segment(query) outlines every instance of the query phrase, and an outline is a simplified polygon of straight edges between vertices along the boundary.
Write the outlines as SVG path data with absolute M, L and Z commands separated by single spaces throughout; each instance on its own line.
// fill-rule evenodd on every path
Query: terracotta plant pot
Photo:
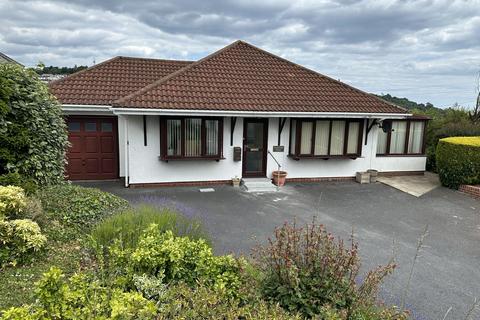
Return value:
M 286 171 L 273 171 L 272 175 L 274 184 L 278 186 L 284 186 L 285 184 L 287 173 Z

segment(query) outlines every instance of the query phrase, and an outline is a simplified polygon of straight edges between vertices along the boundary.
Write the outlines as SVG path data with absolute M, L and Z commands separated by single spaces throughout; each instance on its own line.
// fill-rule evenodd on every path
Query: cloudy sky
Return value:
M 377 93 L 388 93 L 421 102 L 429 101 L 440 107 L 449 106 L 456 102 L 466 106 L 474 106 L 476 75 L 480 70 L 480 0 L 363 0 L 230 0 L 218 1 L 196 0 L 66 0 L 25 1 L 0 0 L 0 51 L 28 66 L 36 65 L 38 61 L 54 66 L 91 65 L 117 55 L 194 60 L 202 57 L 238 39 L 244 40 L 283 57 L 370 92 Z

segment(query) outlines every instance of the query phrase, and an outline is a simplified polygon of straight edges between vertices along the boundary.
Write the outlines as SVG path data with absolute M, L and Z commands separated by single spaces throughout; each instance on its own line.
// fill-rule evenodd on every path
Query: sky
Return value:
M 246 41 L 292 61 L 371 93 L 386 93 L 420 102 L 430 102 L 439 107 L 448 107 L 455 103 L 472 108 L 476 97 L 476 82 L 480 68 L 480 0 L 297 0 L 227 0 L 219 1 L 197 0 L 63 0 L 27 1 L 0 0 L 0 51 L 28 66 L 34 66 L 40 61 L 49 66 L 91 65 L 118 55 L 169 59 L 196 60 L 239 39 Z

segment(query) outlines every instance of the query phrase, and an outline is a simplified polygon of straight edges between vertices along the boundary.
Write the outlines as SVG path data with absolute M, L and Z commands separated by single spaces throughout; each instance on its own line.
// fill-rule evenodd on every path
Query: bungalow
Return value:
M 412 116 L 408 111 L 348 85 L 286 60 L 242 41 L 237 41 L 197 62 L 123 57 L 116 57 L 57 81 L 50 83 L 50 89 L 61 103 L 67 119 L 71 147 L 68 152 L 67 176 L 72 180 L 93 180 L 125 178 L 125 186 L 175 184 L 227 183 L 234 177 L 269 177 L 279 166 L 288 173 L 288 179 L 295 181 L 315 181 L 329 179 L 348 179 L 370 168 L 389 173 L 423 173 L 426 162 L 424 140 L 426 119 Z

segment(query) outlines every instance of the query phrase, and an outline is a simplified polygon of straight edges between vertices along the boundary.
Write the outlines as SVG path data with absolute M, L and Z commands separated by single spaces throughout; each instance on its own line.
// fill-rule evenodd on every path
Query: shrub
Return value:
M 445 138 L 440 140 L 436 150 L 437 168 L 440 179 L 443 185 L 457 190 L 460 184 L 480 184 L 480 137 L 452 137 L 450 138 Z
M 3 87 L 0 96 L 0 174 L 11 172 L 18 172 L 21 176 L 29 177 L 38 184 L 52 184 L 62 181 L 64 177 L 65 155 L 66 148 L 68 144 L 66 127 L 60 105 L 50 93 L 46 85 L 39 80 L 35 72 L 14 64 L 0 64 L 0 77 Z
M 39 191 L 37 195 L 42 203 L 45 212 L 51 219 L 58 220 L 63 224 L 68 226 L 82 228 L 90 227 L 97 222 L 107 216 L 129 207 L 127 201 L 108 192 L 104 192 L 98 189 L 81 187 L 67 184 L 52 186 Z
M 30 195 L 35 193 L 37 189 L 37 185 L 35 183 L 32 179 L 21 176 L 18 172 L 9 172 L 0 176 L 0 186 L 16 186 L 21 187 L 25 191 L 27 195 Z
M 103 286 L 96 280 L 85 274 L 78 274 L 74 276 L 67 283 L 61 270 L 56 268 L 51 268 L 36 285 L 35 294 L 38 301 L 34 304 L 6 310 L 0 319 L 5 320 L 11 320 L 30 319 L 34 320 L 47 319 L 63 319 L 67 320 L 80 319 L 120 319 L 124 320 L 143 319 L 153 319 L 157 311 L 154 303 L 146 299 L 138 292 L 127 292 Z
M 115 215 L 108 218 L 96 225 L 91 234 L 96 246 L 106 248 L 111 245 L 116 241 L 120 241 L 123 248 L 135 248 L 139 238 L 146 228 L 152 224 L 156 224 L 160 233 L 171 230 L 175 236 L 187 236 L 191 239 L 208 239 L 207 235 L 203 230 L 199 221 L 187 218 L 178 213 L 167 208 L 161 209 L 149 206 L 140 206 Z
M 330 313 L 339 315 L 341 319 L 356 319 L 353 315 L 361 308 L 367 308 L 375 305 L 376 295 L 380 284 L 385 277 L 393 271 L 395 265 L 391 264 L 369 272 L 362 283 L 357 286 L 356 281 L 359 274 L 360 263 L 358 253 L 357 244 L 352 241 L 351 246 L 346 246 L 342 240 L 336 241 L 332 235 L 326 231 L 322 225 L 313 224 L 300 228 L 295 225 L 286 223 L 281 227 L 276 229 L 274 236 L 266 246 L 258 248 L 255 255 L 257 264 L 264 274 L 261 286 L 264 296 L 272 302 L 277 302 L 287 310 L 300 312 L 307 317 L 313 317 L 326 312 L 325 307 L 330 305 Z
M 24 210 L 27 205 L 27 199 L 25 194 L 22 188 L 14 186 L 0 186 L 0 219 L 3 217 L 11 218 L 18 217 Z
M 239 274 L 243 260 L 237 261 L 232 255 L 214 256 L 212 249 L 203 239 L 193 240 L 186 237 L 175 237 L 172 231 L 168 230 L 162 233 L 158 225 L 152 224 L 145 231 L 139 239 L 137 246 L 133 249 L 123 248 L 119 242 L 110 247 L 109 254 L 111 261 L 108 267 L 117 278 L 117 284 L 133 287 L 133 279 L 135 275 L 145 275 L 157 277 L 167 284 L 183 282 L 193 286 L 201 279 L 206 284 L 218 290 L 225 290 L 232 296 L 236 294 L 241 282 Z
M 297 315 L 287 313 L 277 305 L 269 305 L 265 301 L 259 300 L 253 303 L 243 304 L 221 292 L 215 291 L 208 287 L 200 283 L 195 289 L 182 283 L 169 288 L 159 301 L 159 320 L 168 319 L 189 319 L 193 320 L 214 319 L 248 319 L 252 320 L 261 319 L 276 319 L 281 320 L 285 319 L 298 320 L 302 318 Z
M 4 266 L 8 263 L 14 265 L 25 260 L 30 253 L 40 250 L 45 244 L 47 240 L 45 236 L 41 234 L 41 230 L 38 224 L 28 219 L 14 220 L 7 221 L 0 219 L 0 241 L 1 245 L 0 250 L 0 266 Z

